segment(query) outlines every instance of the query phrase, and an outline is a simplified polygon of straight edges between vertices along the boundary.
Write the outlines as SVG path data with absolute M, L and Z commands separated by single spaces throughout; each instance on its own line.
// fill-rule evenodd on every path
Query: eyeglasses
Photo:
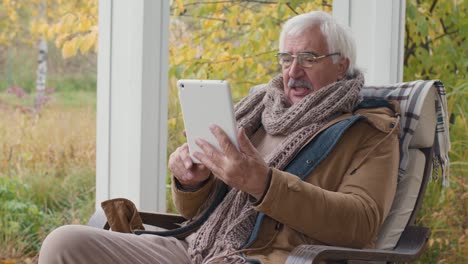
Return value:
M 291 66 L 295 57 L 296 58 L 298 59 L 299 66 L 300 65 L 305 68 L 310 68 L 319 60 L 330 56 L 339 55 L 341 54 L 339 52 L 318 56 L 314 54 L 309 52 L 302 52 L 296 55 L 286 52 L 281 52 L 277 54 L 276 55 L 277 59 L 278 57 L 278 63 L 284 67 L 285 68 L 287 68 Z

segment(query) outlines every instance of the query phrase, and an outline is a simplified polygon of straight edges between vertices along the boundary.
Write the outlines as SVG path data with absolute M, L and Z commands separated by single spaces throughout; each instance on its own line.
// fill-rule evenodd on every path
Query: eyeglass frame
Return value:
M 331 56 L 337 55 L 341 55 L 341 53 L 339 52 L 332 53 L 319 56 L 311 52 L 301 52 L 296 55 L 294 55 L 288 52 L 280 52 L 275 55 L 278 59 L 278 64 L 285 68 L 289 68 L 292 65 L 294 58 L 298 58 L 298 63 L 301 67 L 306 68 L 311 68 L 318 60 Z M 309 66 L 304 66 L 302 62 L 302 55 L 308 55 L 312 56 L 313 60 L 311 65 Z M 281 63 L 281 59 L 280 56 L 282 55 L 290 55 L 293 59 L 289 65 L 285 66 Z

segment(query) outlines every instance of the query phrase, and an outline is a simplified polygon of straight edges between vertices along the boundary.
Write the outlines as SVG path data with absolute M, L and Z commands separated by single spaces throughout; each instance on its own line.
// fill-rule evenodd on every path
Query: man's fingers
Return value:
M 218 166 L 222 161 L 222 159 L 223 155 L 216 149 L 210 144 L 206 141 L 201 139 L 196 139 L 196 143 L 200 148 L 203 152 L 195 152 L 194 155 L 198 160 L 200 160 L 203 165 L 204 165 L 213 172 L 219 171 L 220 166 Z
M 186 175 L 187 171 L 183 165 L 182 161 L 179 155 L 178 155 L 174 157 L 170 163 L 170 169 L 173 175 L 177 177 L 178 178 L 183 178 L 180 180 L 184 180 L 186 177 Z
M 227 157 L 230 157 L 234 159 L 238 158 L 240 153 L 235 146 L 231 141 L 227 135 L 219 126 L 214 125 L 210 127 L 210 129 L 215 137 L 216 137 L 221 148 Z M 256 157 L 259 156 L 258 152 L 249 139 L 245 133 L 244 128 L 240 128 L 237 136 L 239 144 L 239 148 L 240 152 L 252 157 Z
M 211 131 L 216 138 L 222 151 L 223 151 L 227 156 L 239 154 L 237 149 L 228 136 L 220 127 L 216 125 L 213 125 L 209 127 Z
M 212 160 L 210 156 L 209 156 L 204 153 L 199 152 L 195 152 L 194 155 L 199 161 L 215 175 L 220 175 L 220 168 L 217 164 L 217 163 Z
M 180 153 L 181 163 L 182 161 L 186 169 L 190 169 L 193 165 L 193 162 L 190 156 L 189 149 L 187 144 L 184 144 L 181 149 Z
M 222 154 L 208 142 L 202 139 L 198 139 L 197 138 L 196 143 L 200 148 L 203 152 L 203 155 L 207 157 L 212 160 L 215 160 L 219 158 Z
M 240 128 L 238 132 L 238 137 L 239 147 L 240 151 L 248 155 L 249 156 L 257 156 L 258 154 L 257 150 L 256 149 L 251 142 L 245 133 L 245 132 L 244 128 Z

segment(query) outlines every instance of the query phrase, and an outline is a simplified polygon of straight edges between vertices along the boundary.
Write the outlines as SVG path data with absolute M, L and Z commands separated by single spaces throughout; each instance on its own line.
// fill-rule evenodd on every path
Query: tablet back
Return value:
M 209 129 L 210 124 L 216 124 L 223 129 L 238 149 L 237 136 L 237 126 L 235 121 L 232 98 L 230 89 L 230 85 L 227 81 L 219 80 L 192 80 L 184 79 L 177 82 L 184 123 L 189 149 L 191 155 L 196 151 L 201 152 L 200 148 L 196 145 L 195 140 L 201 138 L 206 140 L 218 149 L 220 148 L 216 139 Z M 196 158 L 192 156 L 192 160 L 197 163 L 200 163 Z

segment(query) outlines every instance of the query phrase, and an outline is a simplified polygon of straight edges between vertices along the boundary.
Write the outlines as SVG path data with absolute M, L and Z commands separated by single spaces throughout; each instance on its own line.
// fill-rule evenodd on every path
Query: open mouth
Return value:
M 303 96 L 309 94 L 312 90 L 312 85 L 310 82 L 302 80 L 289 79 L 288 84 L 288 86 L 292 91 L 295 96 Z
M 293 94 L 296 96 L 303 96 L 309 94 L 311 90 L 310 88 L 304 87 L 300 86 L 302 87 L 289 87 L 293 90 Z

